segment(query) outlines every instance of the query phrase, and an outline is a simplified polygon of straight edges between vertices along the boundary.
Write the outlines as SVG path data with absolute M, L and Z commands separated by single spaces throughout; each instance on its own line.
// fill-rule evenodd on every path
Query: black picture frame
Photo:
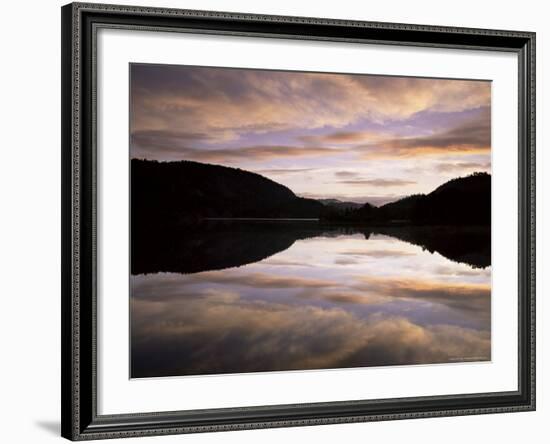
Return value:
M 62 99 L 62 428 L 62 436 L 71 440 L 78 440 L 339 423 L 524 411 L 535 410 L 535 32 L 525 32 L 295 17 L 274 16 L 95 4 L 73 3 L 62 7 Z M 363 43 L 368 43 L 511 52 L 517 55 L 519 70 L 519 132 L 518 145 L 519 175 L 518 192 L 519 200 L 518 337 L 518 391 L 335 402 L 131 414 L 97 415 L 96 341 L 96 174 L 96 86 L 95 82 L 96 32 L 100 27 L 202 33 Z

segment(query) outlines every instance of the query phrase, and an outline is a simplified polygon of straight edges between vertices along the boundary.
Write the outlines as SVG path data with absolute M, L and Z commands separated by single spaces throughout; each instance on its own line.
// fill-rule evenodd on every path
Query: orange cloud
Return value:
M 164 137 L 163 131 L 143 132 L 137 132 L 130 134 L 133 148 L 132 158 L 149 158 L 153 152 L 156 159 L 170 158 L 172 160 L 193 160 L 205 162 L 213 162 L 228 163 L 246 160 L 264 160 L 280 158 L 305 157 L 327 156 L 339 154 L 339 150 L 320 146 L 316 147 L 310 146 L 262 145 L 250 146 L 228 149 L 198 149 L 187 146 L 186 139 L 175 139 Z
M 389 139 L 370 145 L 364 145 L 357 150 L 363 158 L 382 158 L 405 157 L 424 155 L 443 155 L 448 156 L 450 153 L 454 155 L 487 154 L 491 149 L 491 131 L 489 114 L 485 113 L 483 118 L 469 121 L 455 127 L 426 136 L 405 137 Z
M 366 131 L 342 131 L 320 136 L 301 136 L 297 139 L 307 143 L 339 144 L 351 144 L 371 142 L 379 141 L 388 137 L 388 134 L 382 132 Z
M 435 166 L 438 171 L 445 172 L 455 173 L 459 172 L 461 173 L 469 171 L 490 171 L 491 167 L 491 162 L 450 162 L 448 163 L 441 163 Z

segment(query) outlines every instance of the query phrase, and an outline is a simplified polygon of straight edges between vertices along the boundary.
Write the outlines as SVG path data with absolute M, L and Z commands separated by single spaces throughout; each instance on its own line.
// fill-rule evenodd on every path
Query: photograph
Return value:
M 130 378 L 228 374 L 491 362 L 491 206 L 491 118 L 492 80 L 485 79 L 442 78 L 278 70 L 231 67 L 129 63 L 130 272 Z

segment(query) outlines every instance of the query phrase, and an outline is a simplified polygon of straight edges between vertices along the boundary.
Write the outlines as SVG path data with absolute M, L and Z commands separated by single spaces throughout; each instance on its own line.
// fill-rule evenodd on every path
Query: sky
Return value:
M 260 174 L 286 186 L 300 197 L 329 198 L 379 205 L 416 193 L 428 193 L 451 178 L 491 169 L 491 81 L 420 78 L 355 74 L 342 74 L 165 65 L 131 64 L 131 92 L 130 155 L 134 158 L 164 161 L 190 160 L 239 168 Z

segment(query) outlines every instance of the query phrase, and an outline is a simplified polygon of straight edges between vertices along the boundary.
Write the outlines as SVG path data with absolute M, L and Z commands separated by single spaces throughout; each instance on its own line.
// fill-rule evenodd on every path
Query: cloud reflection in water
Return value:
M 189 274 L 165 273 L 131 276 L 132 377 L 252 372 L 439 363 L 490 359 L 490 269 L 473 269 L 466 265 L 452 262 L 437 253 L 430 253 L 417 246 L 377 234 L 367 240 L 361 235 L 328 236 L 296 241 L 289 249 L 256 263 L 230 269 Z

